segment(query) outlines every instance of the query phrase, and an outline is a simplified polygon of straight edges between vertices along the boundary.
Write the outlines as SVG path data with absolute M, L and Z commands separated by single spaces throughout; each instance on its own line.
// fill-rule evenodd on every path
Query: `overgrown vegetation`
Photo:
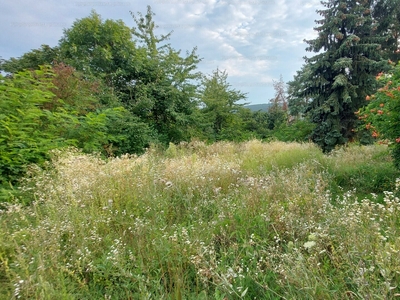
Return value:
M 355 135 L 358 121 L 354 112 L 365 104 L 365 95 L 374 94 L 378 85 L 374 74 L 391 68 L 386 59 L 398 57 L 399 10 L 394 0 L 373 0 L 356 4 L 344 1 L 329 1 L 322 3 L 327 9 L 318 11 L 324 19 L 317 22 L 318 39 L 308 41 L 310 51 L 322 52 L 306 60 L 307 64 L 297 74 L 287 90 L 282 77 L 273 83 L 275 94 L 274 99 L 264 99 L 271 104 L 268 112 L 252 112 L 244 107 L 246 94 L 229 85 L 226 71 L 217 69 L 210 75 L 198 73 L 197 66 L 201 60 L 196 47 L 182 55 L 181 50 L 175 50 L 168 42 L 170 35 L 158 35 L 153 12 L 149 6 L 146 13 L 131 13 L 134 27 L 130 28 L 121 20 L 104 20 L 94 11 L 87 17 L 75 21 L 71 28 L 65 29 L 58 45 L 52 48 L 46 45 L 18 57 L 0 61 L 0 70 L 8 72 L 7 76 L 0 78 L 2 97 L 0 120 L 0 199 L 10 199 L 20 176 L 26 172 L 29 163 L 41 164 L 47 159 L 49 150 L 73 145 L 89 153 L 99 152 L 109 157 L 125 154 L 141 154 L 152 144 L 162 148 L 185 141 L 200 140 L 210 143 L 217 141 L 243 141 L 254 139 L 304 142 L 311 139 L 328 153 L 339 144 L 355 141 L 362 143 L 371 142 L 371 137 Z
M 208 146 L 200 141 L 171 146 L 164 152 L 150 148 L 143 156 L 126 156 L 106 160 L 74 150 L 52 152 L 52 163 L 44 169 L 33 168 L 21 187 L 24 199 L 15 199 L 15 203 L 6 205 L 0 216 L 0 294 L 7 298 L 25 299 L 282 299 L 393 299 L 400 295 L 400 259 L 399 218 L 400 202 L 397 197 L 398 171 L 390 164 L 387 146 L 354 146 L 325 155 L 314 145 L 277 142 L 267 143 L 254 140 L 244 143 L 219 142 Z M 340 196 L 333 196 L 332 186 L 342 190 Z M 376 182 L 375 172 L 387 175 Z M 28 206 L 20 205 L 28 198 L 34 202 Z M 369 194 L 368 199 L 356 197 L 359 193 Z M 382 203 L 377 203 L 378 192 L 382 195 Z
M 137 27 L 129 28 L 122 21 L 104 20 L 96 13 L 75 22 L 54 48 L 45 45 L 18 58 L 0 62 L 0 69 L 9 73 L 0 79 L 0 295 L 8 299 L 391 299 L 400 297 L 400 183 L 399 68 L 389 58 L 398 59 L 399 5 L 395 0 L 375 0 L 355 4 L 348 1 L 326 1 L 318 39 L 309 42 L 312 51 L 328 50 L 310 59 L 289 85 L 288 95 L 282 78 L 274 84 L 275 94 L 268 112 L 252 112 L 242 106 L 247 96 L 228 84 L 226 71 L 217 70 L 208 76 L 195 71 L 200 60 L 195 48 L 184 56 L 166 43 L 170 35 L 156 36 L 151 7 L 145 15 L 131 14 Z M 307 142 L 311 138 L 319 147 Z
M 171 143 L 189 142 L 193 139 L 199 139 L 209 143 L 222 140 L 244 141 L 252 138 L 267 139 L 277 138 L 283 140 L 306 140 L 310 131 L 308 126 L 297 127 L 287 122 L 287 112 L 280 109 L 277 100 L 273 112 L 251 112 L 238 102 L 246 100 L 246 95 L 227 84 L 227 73 L 218 69 L 208 76 L 195 71 L 200 60 L 195 48 L 184 56 L 167 42 L 170 35 L 157 36 L 152 11 L 149 6 L 146 15 L 131 13 L 136 27 L 130 28 L 120 20 L 104 20 L 94 11 L 90 16 L 75 21 L 72 27 L 65 30 L 58 46 L 52 48 L 45 45 L 20 57 L 0 61 L 0 69 L 9 73 L 0 78 L 1 98 L 0 137 L 0 196 L 3 201 L 11 198 L 19 179 L 26 171 L 30 163 L 42 164 L 48 157 L 48 150 L 72 145 L 89 152 L 99 152 L 106 156 L 116 156 L 126 154 L 142 154 L 151 144 L 166 148 Z M 284 127 L 277 136 L 273 129 L 279 127 Z M 280 100 L 284 93 L 283 83 L 281 79 Z M 302 129 L 292 138 L 293 128 Z

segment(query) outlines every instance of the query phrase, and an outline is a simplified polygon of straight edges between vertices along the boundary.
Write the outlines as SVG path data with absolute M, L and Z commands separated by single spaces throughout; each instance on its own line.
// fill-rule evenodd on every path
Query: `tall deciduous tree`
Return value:
M 310 58 L 306 58 L 310 71 L 306 79 L 307 84 L 302 94 L 311 97 L 309 108 L 312 122 L 318 124 L 310 137 L 325 151 L 331 151 L 336 145 L 345 143 L 353 138 L 357 119 L 353 112 L 365 104 L 365 97 L 373 91 L 376 86 L 375 75 L 387 66 L 387 62 L 383 61 L 381 47 L 384 37 L 376 35 L 378 25 L 373 19 L 371 13 L 372 0 L 349 1 L 339 0 L 321 1 L 325 9 L 317 11 L 324 19 L 315 22 L 319 25 L 315 29 L 318 33 L 317 39 L 305 41 L 309 44 L 307 50 L 320 53 Z
M 141 54 L 141 63 L 135 71 L 135 78 L 132 82 L 130 93 L 122 100 L 132 109 L 130 110 L 148 122 L 155 130 L 160 140 L 166 143 L 171 142 L 178 142 L 182 140 L 189 139 L 188 130 L 192 123 L 192 116 L 197 104 L 195 99 L 197 86 L 195 82 L 201 74 L 196 72 L 197 64 L 200 60 L 195 48 L 183 58 L 180 52 L 175 50 L 165 42 L 171 34 L 158 36 L 155 33 L 156 26 L 153 20 L 154 14 L 149 6 L 145 17 L 141 13 L 131 14 L 137 26 L 131 30 L 140 45 L 138 49 Z
M 88 75 L 93 75 L 104 80 L 108 86 L 115 88 L 117 91 L 124 90 L 126 86 L 133 80 L 133 70 L 136 65 L 136 48 L 135 43 L 132 38 L 132 34 L 129 27 L 125 25 L 122 20 L 102 20 L 101 16 L 93 10 L 90 16 L 75 21 L 71 28 L 64 30 L 64 34 L 60 41 L 60 46 L 61 56 L 63 61 Z

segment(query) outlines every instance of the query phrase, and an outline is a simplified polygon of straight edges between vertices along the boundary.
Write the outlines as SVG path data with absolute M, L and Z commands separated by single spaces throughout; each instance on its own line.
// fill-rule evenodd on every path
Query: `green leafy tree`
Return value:
M 40 49 L 33 50 L 23 55 L 19 58 L 12 58 L 8 60 L 2 60 L 0 63 L 0 69 L 8 72 L 13 73 L 26 69 L 37 69 L 40 65 L 49 64 L 53 64 L 54 61 L 72 66 L 79 71 L 84 72 L 85 76 L 94 76 L 105 81 L 107 85 L 118 90 L 125 87 L 132 79 L 132 71 L 135 67 L 136 57 L 136 50 L 131 31 L 121 20 L 102 20 L 99 14 L 92 10 L 91 16 L 76 20 L 71 28 L 65 30 L 58 46 L 52 48 L 47 45 L 42 45 Z
M 241 137 L 243 128 L 242 120 L 239 113 L 245 104 L 239 104 L 238 102 L 246 99 L 246 95 L 238 90 L 233 89 L 227 81 L 228 74 L 224 71 L 214 70 L 211 76 L 204 76 L 202 82 L 200 94 L 200 105 L 202 106 L 201 111 L 205 118 L 208 124 L 206 132 L 209 132 L 209 138 L 214 141 L 224 139 L 237 139 Z
M 253 111 L 244 108 L 239 111 L 239 115 L 242 120 L 243 124 L 244 130 L 249 137 L 260 139 L 265 139 L 271 136 L 271 131 L 268 127 L 269 123 L 269 113 L 265 111 Z
M 193 112 L 196 108 L 195 92 L 197 87 L 195 81 L 200 75 L 194 71 L 199 60 L 194 50 L 183 57 L 169 45 L 160 45 L 166 37 L 158 38 L 154 33 L 155 26 L 152 20 L 153 13 L 149 7 L 145 18 L 135 18 L 138 27 L 131 30 L 122 21 L 104 20 L 94 11 L 89 17 L 76 20 L 71 28 L 65 30 L 56 51 L 58 63 L 53 64 L 58 72 L 57 79 L 60 84 L 53 91 L 57 96 L 47 105 L 46 109 L 68 109 L 68 114 L 73 114 L 81 119 L 95 115 L 99 118 L 103 113 L 96 114 L 97 109 L 105 112 L 105 108 L 117 108 L 123 104 L 131 114 L 123 113 L 125 121 L 117 122 L 113 116 L 109 119 L 116 121 L 115 128 L 125 125 L 124 134 L 130 132 L 132 136 L 125 136 L 124 146 L 113 143 L 116 152 L 129 149 L 127 142 L 148 140 L 139 145 L 143 146 L 156 139 L 164 143 L 175 142 L 190 138 L 190 128 L 194 126 Z M 43 53 L 51 52 L 50 48 L 44 48 L 40 51 L 35 51 L 11 62 L 15 65 L 6 70 L 13 72 L 27 67 L 34 68 L 42 61 L 48 61 L 55 56 L 49 55 L 49 59 L 39 59 Z M 131 149 L 136 152 L 138 145 L 134 142 Z M 79 135 L 79 130 L 72 130 L 74 136 Z M 138 138 L 138 131 L 143 131 L 144 135 Z M 136 47 L 136 43 L 141 43 L 141 47 Z M 92 120 L 91 125 L 98 124 Z
M 132 70 L 136 67 L 136 50 L 135 43 L 132 38 L 132 34 L 130 28 L 126 26 L 122 20 L 102 20 L 101 16 L 93 10 L 89 17 L 76 20 L 71 28 L 64 30 L 64 34 L 59 43 L 62 61 L 87 75 L 92 75 L 105 81 L 108 86 L 112 87 L 118 91 L 126 89 L 126 85 L 129 85 L 133 78 Z
M 196 81 L 200 75 L 196 70 L 199 60 L 195 48 L 183 58 L 179 51 L 174 50 L 169 44 L 164 43 L 171 34 L 158 36 L 154 32 L 157 27 L 153 20 L 153 12 L 149 6 L 145 17 L 140 12 L 136 15 L 131 13 L 137 26 L 131 30 L 140 43 L 139 52 L 141 53 L 140 64 L 134 73 L 135 78 L 132 82 L 129 93 L 127 91 L 123 100 L 133 113 L 149 124 L 155 131 L 160 141 L 166 144 L 190 139 L 189 132 L 194 123 L 194 114 L 197 104 L 195 97 L 197 88 Z
M 343 144 L 353 139 L 355 135 L 354 131 L 357 119 L 353 113 L 365 104 L 365 96 L 376 89 L 375 75 L 387 65 L 382 59 L 381 45 L 383 38 L 376 34 L 377 24 L 371 16 L 371 1 L 364 0 L 357 1 L 330 0 L 321 2 L 326 8 L 317 12 L 324 18 L 316 22 L 319 26 L 315 28 L 318 33 L 317 39 L 306 41 L 309 45 L 307 51 L 321 52 L 305 61 L 309 66 L 309 74 L 304 74 L 305 88 L 301 94 L 311 98 L 308 108 L 312 122 L 317 124 L 311 136 L 312 140 L 316 143 L 325 151 L 329 151 L 339 144 Z
M 94 85 L 83 78 L 78 78 L 79 74 L 72 72 L 70 67 L 63 65 L 53 67 L 47 66 L 41 66 L 39 70 L 15 72 L 12 76 L 0 77 L 0 188 L 8 189 L 23 175 L 30 164 L 42 164 L 48 157 L 49 150 L 69 146 L 76 146 L 87 152 L 102 152 L 109 155 L 131 152 L 140 153 L 149 142 L 149 129 L 142 121 L 135 119 L 124 107 L 101 107 L 96 96 L 98 86 Z
M 356 112 L 356 114 L 360 120 L 364 121 L 359 131 L 367 131 L 371 137 L 381 142 L 385 142 L 390 144 L 392 148 L 392 153 L 394 160 L 395 166 L 400 169 L 400 63 L 392 70 L 384 74 L 380 73 L 377 77 L 378 81 L 382 83 L 383 87 L 378 90 L 375 94 L 367 96 L 368 105 Z
M 41 45 L 40 49 L 34 49 L 24 54 L 18 58 L 11 58 L 7 60 L 0 60 L 0 70 L 10 73 L 14 73 L 28 69 L 32 70 L 39 69 L 41 65 L 51 65 L 55 61 L 60 61 L 59 47 L 51 47 L 47 45 Z
M 105 125 L 105 130 L 108 134 L 107 143 L 102 145 L 103 148 L 109 156 L 111 155 L 116 156 L 128 153 L 140 154 L 144 153 L 145 149 L 149 147 L 151 143 L 156 143 L 157 141 L 150 127 L 138 117 L 134 115 L 127 110 L 125 110 L 114 112 L 106 113 L 107 121 Z
M 52 68 L 52 72 L 54 72 L 54 76 L 52 81 L 55 87 L 51 90 L 55 95 L 54 99 L 50 103 L 46 103 L 45 109 L 52 111 L 57 111 L 58 108 L 62 107 L 71 111 L 76 115 L 84 115 L 90 112 L 100 109 L 101 105 L 98 96 L 100 93 L 101 85 L 101 81 L 97 80 L 89 80 L 85 78 L 82 73 L 78 72 L 72 67 L 63 63 L 55 63 Z
M 292 142 L 294 141 L 299 142 L 303 142 L 308 141 L 311 134 L 316 124 L 311 123 L 306 119 L 297 119 L 290 123 L 285 122 L 283 123 L 272 131 L 271 136 L 278 140 L 286 142 Z
M 50 111 L 55 115 L 62 114 L 75 118 L 73 122 L 68 122 L 59 128 L 60 131 L 59 136 L 75 141 L 75 145 L 87 152 L 102 152 L 108 155 L 131 153 L 141 153 L 148 145 L 151 139 L 148 126 L 132 115 L 129 111 L 125 109 L 112 92 L 109 87 L 105 86 L 102 80 L 98 79 L 88 79 L 80 72 L 78 72 L 70 66 L 61 63 L 55 65 L 52 69 L 55 75 L 52 81 L 55 87 L 50 90 L 56 95 L 52 101 L 47 103 L 44 108 Z

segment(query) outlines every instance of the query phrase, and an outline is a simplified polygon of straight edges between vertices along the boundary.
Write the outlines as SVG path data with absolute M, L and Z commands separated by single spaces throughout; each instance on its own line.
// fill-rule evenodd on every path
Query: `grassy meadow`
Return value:
M 251 141 L 243 143 L 220 142 L 209 145 L 196 141 L 169 147 L 165 152 L 152 147 L 142 156 L 125 156 L 106 160 L 74 150 L 52 152 L 52 162 L 44 169 L 32 167 L 21 185 L 21 193 L 14 203 L 4 204 L 0 214 L 0 299 L 391 299 L 400 298 L 400 203 L 398 193 L 400 174 L 393 166 L 386 145 L 344 147 L 325 155 L 313 144 Z

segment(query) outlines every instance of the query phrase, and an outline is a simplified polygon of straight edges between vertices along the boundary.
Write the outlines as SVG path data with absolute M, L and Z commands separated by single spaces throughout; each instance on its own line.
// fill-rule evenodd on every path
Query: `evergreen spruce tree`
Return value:
M 385 57 L 395 62 L 400 61 L 400 0 L 375 0 L 373 6 L 373 10 L 372 14 L 375 20 L 378 22 L 378 26 L 377 30 L 379 34 L 385 37 L 385 39 L 383 42 L 382 47 L 385 53 Z
M 349 1 L 339 0 L 320 1 L 325 9 L 316 11 L 324 18 L 315 22 L 319 25 L 315 29 L 318 33 L 317 39 L 305 41 L 309 44 L 306 50 L 319 53 L 311 58 L 306 58 L 306 62 L 309 66 L 302 79 L 305 84 L 301 93 L 305 97 L 310 97 L 308 108 L 312 122 L 317 124 L 311 136 L 312 140 L 316 143 L 326 152 L 331 151 L 336 145 L 345 143 L 353 139 L 355 134 L 353 130 L 356 126 L 357 118 L 354 112 L 366 103 L 365 97 L 376 89 L 375 76 L 388 66 L 387 61 L 383 60 L 381 45 L 385 37 L 377 34 L 378 23 L 372 18 L 372 0 Z
M 307 78 L 309 78 L 309 72 L 310 72 L 308 64 L 304 64 L 300 70 L 298 70 L 294 76 L 293 80 L 287 83 L 288 88 L 287 89 L 288 97 L 287 95 L 288 101 L 288 108 L 290 116 L 297 118 L 301 118 L 305 116 L 305 111 L 307 107 L 310 100 L 309 95 L 304 95 L 304 92 L 307 86 Z

